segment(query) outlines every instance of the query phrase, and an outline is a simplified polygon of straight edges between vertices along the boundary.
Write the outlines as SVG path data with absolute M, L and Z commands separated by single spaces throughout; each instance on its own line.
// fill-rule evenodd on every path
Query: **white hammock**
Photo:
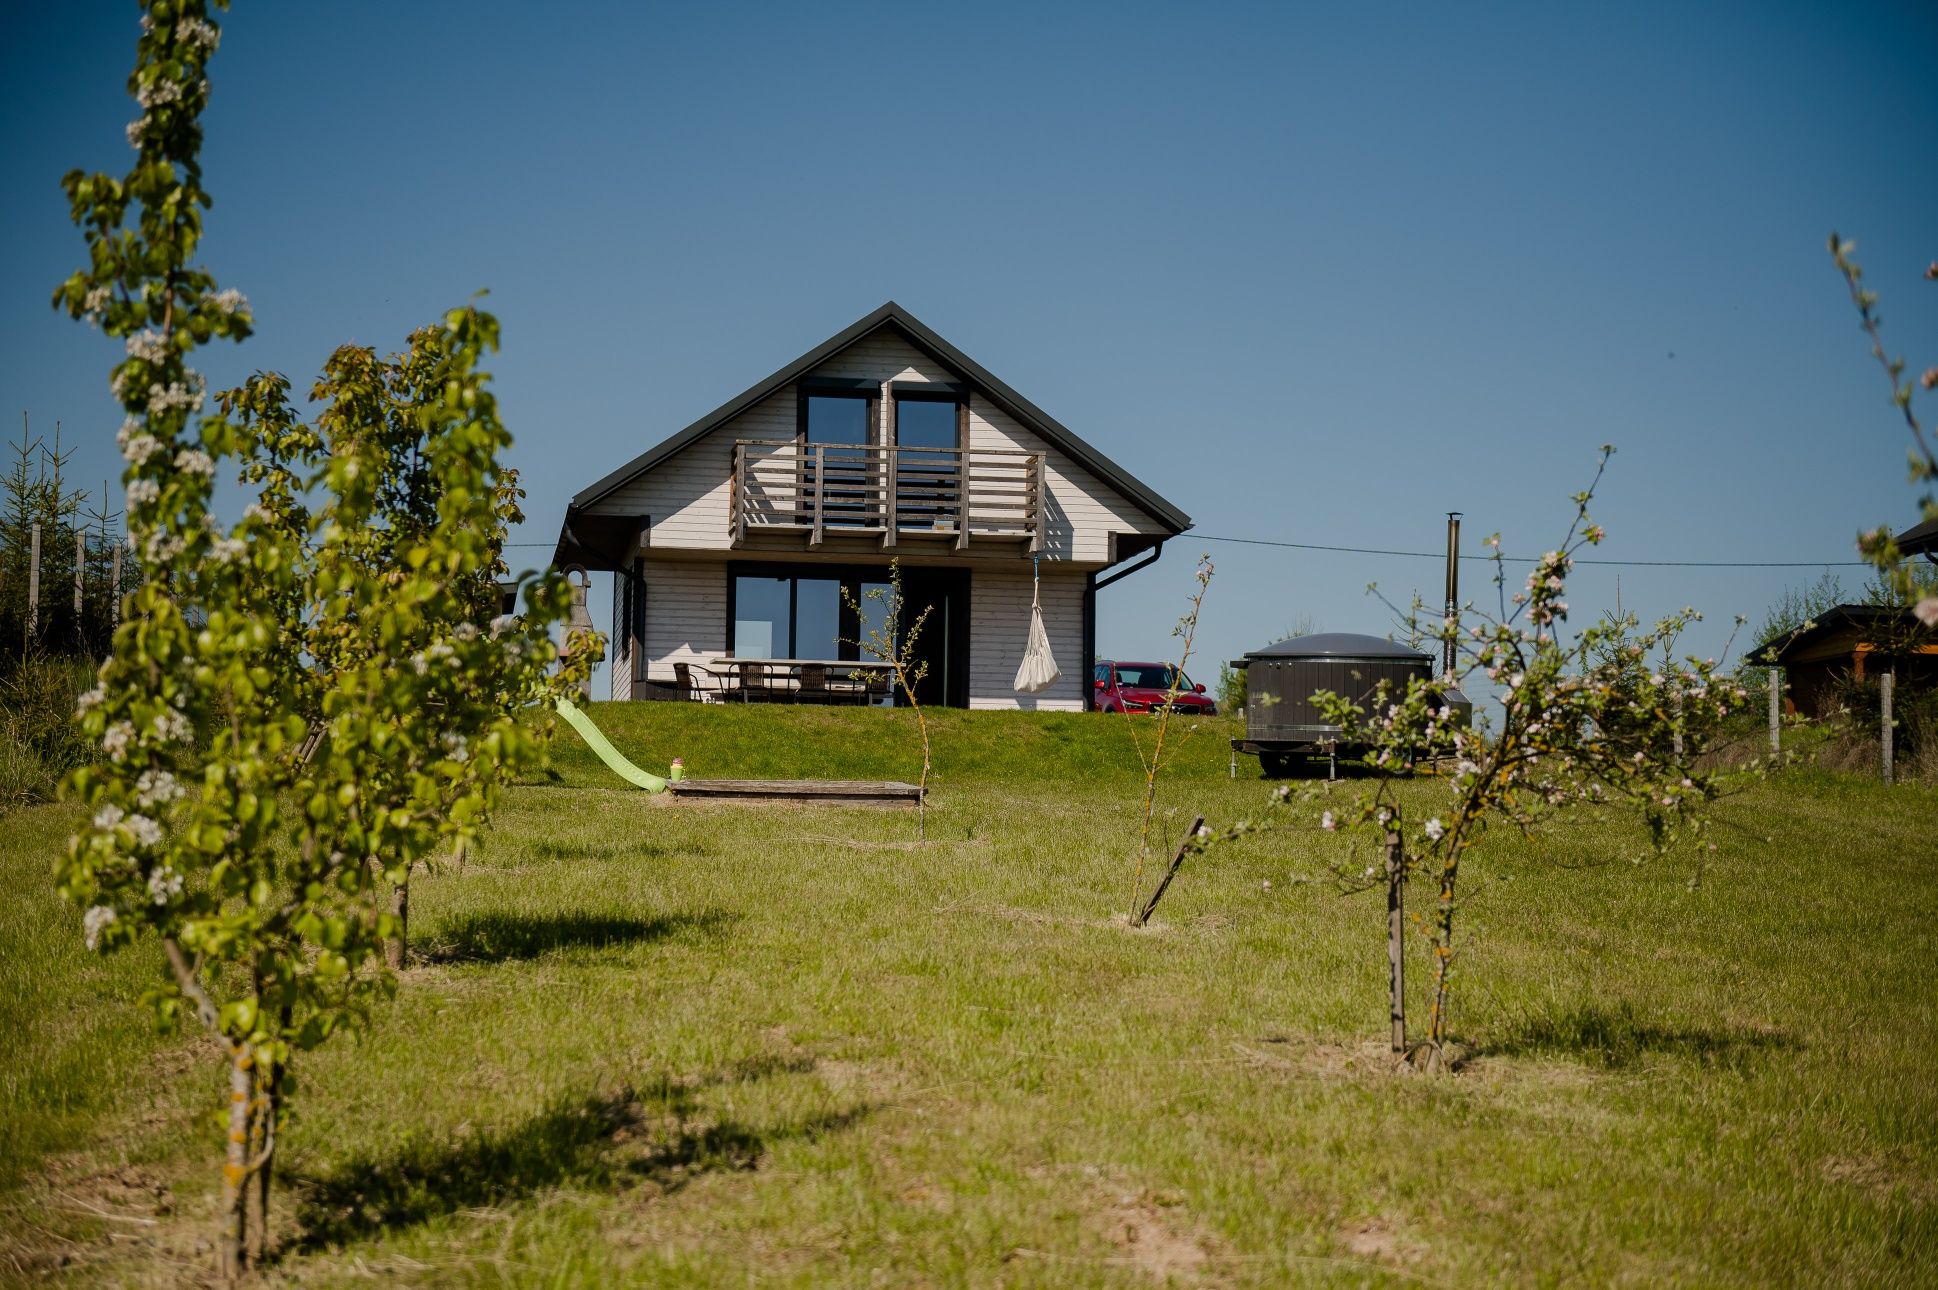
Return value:
M 1023 693 L 1038 693 L 1048 688 L 1060 678 L 1060 671 L 1054 659 L 1043 622 L 1040 604 L 1040 579 L 1033 570 L 1033 589 L 1031 619 L 1026 650 L 1014 681 L 1014 690 Z

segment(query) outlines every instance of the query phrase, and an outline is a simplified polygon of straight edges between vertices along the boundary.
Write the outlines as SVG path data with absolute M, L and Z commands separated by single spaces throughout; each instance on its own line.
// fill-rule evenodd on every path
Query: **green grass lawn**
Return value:
M 1146 931 L 1124 926 L 1141 778 L 1122 717 L 940 713 L 927 844 L 904 809 L 674 804 L 624 789 L 573 741 L 557 748 L 553 772 L 520 789 L 471 866 L 414 885 L 417 961 L 367 1034 L 307 1058 L 278 1182 L 274 1284 L 669 1285 L 1902 1284 L 1931 1281 L 1938 1250 L 1938 1004 L 1929 985 L 1938 916 L 1938 795 L 1798 772 L 1729 801 L 1700 887 L 1687 856 L 1643 862 L 1640 830 L 1583 821 L 1531 843 L 1490 835 L 1465 920 L 1455 1028 L 1473 1056 L 1456 1075 L 1398 1074 L 1385 1061 L 1384 901 L 1318 880 L 1353 844 L 1310 828 L 1258 837 L 1187 866 Z M 156 1039 L 138 997 L 157 974 L 154 950 L 90 957 L 47 875 L 71 815 L 54 806 L 13 813 L 0 830 L 0 1238 L 0 1280 L 166 1286 L 201 1276 L 217 1165 L 220 1068 L 198 1038 Z M 681 754 L 693 776 L 915 777 L 908 713 L 660 705 L 594 706 L 593 717 L 648 770 Z M 1184 745 L 1161 795 L 1167 841 L 1198 811 L 1218 822 L 1255 809 L 1267 792 L 1250 760 L 1227 779 L 1224 722 L 1208 722 Z M 1405 786 L 1424 806 L 1446 790 L 1425 778 Z

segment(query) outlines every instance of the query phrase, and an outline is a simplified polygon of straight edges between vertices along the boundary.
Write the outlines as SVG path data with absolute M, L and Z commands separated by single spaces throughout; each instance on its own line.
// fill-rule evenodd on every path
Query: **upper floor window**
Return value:
M 928 449 L 952 451 L 959 448 L 961 402 L 953 392 L 930 393 L 897 387 L 894 391 L 894 428 L 896 445 L 905 449 Z
M 873 438 L 871 420 L 873 401 L 865 394 L 831 393 L 809 393 L 804 400 L 802 435 L 808 443 L 859 445 L 869 443 Z

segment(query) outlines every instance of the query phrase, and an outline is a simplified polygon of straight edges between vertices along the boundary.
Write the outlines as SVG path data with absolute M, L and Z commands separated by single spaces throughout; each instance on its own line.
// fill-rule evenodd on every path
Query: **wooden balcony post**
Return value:
M 1029 480 L 1026 519 L 1030 534 L 1029 549 L 1032 554 L 1040 553 L 1043 543 L 1043 519 L 1045 495 L 1044 470 L 1044 455 L 1039 453 L 1031 456 L 1029 464 Z
M 825 446 L 817 443 L 814 447 L 814 492 L 812 512 L 812 525 L 809 542 L 810 547 L 820 546 L 823 538 L 824 500 L 826 495 L 825 464 Z
M 734 541 L 736 545 L 742 544 L 746 541 L 748 523 L 747 514 L 746 448 L 744 444 L 736 443 L 734 450 L 734 465 L 730 501 L 730 521 L 734 529 Z
M 896 546 L 899 521 L 899 508 L 897 486 L 899 466 L 897 446 L 891 443 L 885 446 L 885 470 L 884 493 L 885 521 L 882 544 L 885 549 Z
M 970 507 L 969 503 L 970 487 L 971 453 L 966 449 L 959 452 L 955 477 L 957 537 L 955 546 L 959 550 L 965 550 L 969 543 L 970 521 Z

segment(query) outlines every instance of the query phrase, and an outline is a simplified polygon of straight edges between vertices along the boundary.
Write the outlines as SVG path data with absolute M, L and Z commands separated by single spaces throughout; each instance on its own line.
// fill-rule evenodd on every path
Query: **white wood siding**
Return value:
M 649 558 L 645 565 L 647 600 L 645 650 L 648 661 L 647 675 L 650 681 L 672 683 L 675 662 L 692 663 L 697 673 L 709 659 L 726 654 L 727 566 L 718 562 L 676 562 Z
M 650 546 L 660 549 L 726 551 L 732 546 L 728 520 L 734 441 L 741 439 L 789 440 L 796 434 L 797 390 L 789 384 L 593 506 L 594 512 L 650 516 Z M 1065 454 L 1056 451 L 981 396 L 972 396 L 969 411 L 969 449 L 1018 449 L 1046 454 L 1045 560 L 1100 567 L 1110 562 L 1110 534 L 1160 534 L 1164 527 Z M 960 376 L 894 334 L 878 331 L 816 368 L 814 375 L 888 382 L 960 382 Z M 972 545 L 969 559 L 1016 559 L 1012 549 L 979 550 Z M 884 401 L 877 410 L 884 424 L 890 411 Z
M 1041 596 L 1046 631 L 1061 676 L 1050 688 L 1035 695 L 1018 693 L 1012 688 L 1028 642 L 1032 589 L 1031 570 L 1026 562 L 1019 568 L 976 568 L 971 575 L 970 707 L 1079 712 L 1084 707 L 1085 685 L 1092 669 L 1083 654 L 1083 576 L 1044 563 Z
M 1164 534 L 1168 530 L 1072 459 L 1053 448 L 981 396 L 971 396 L 968 432 L 970 449 L 1014 449 L 1045 454 L 1046 500 L 1042 559 L 1100 566 L 1110 563 L 1110 537 L 1111 533 Z

